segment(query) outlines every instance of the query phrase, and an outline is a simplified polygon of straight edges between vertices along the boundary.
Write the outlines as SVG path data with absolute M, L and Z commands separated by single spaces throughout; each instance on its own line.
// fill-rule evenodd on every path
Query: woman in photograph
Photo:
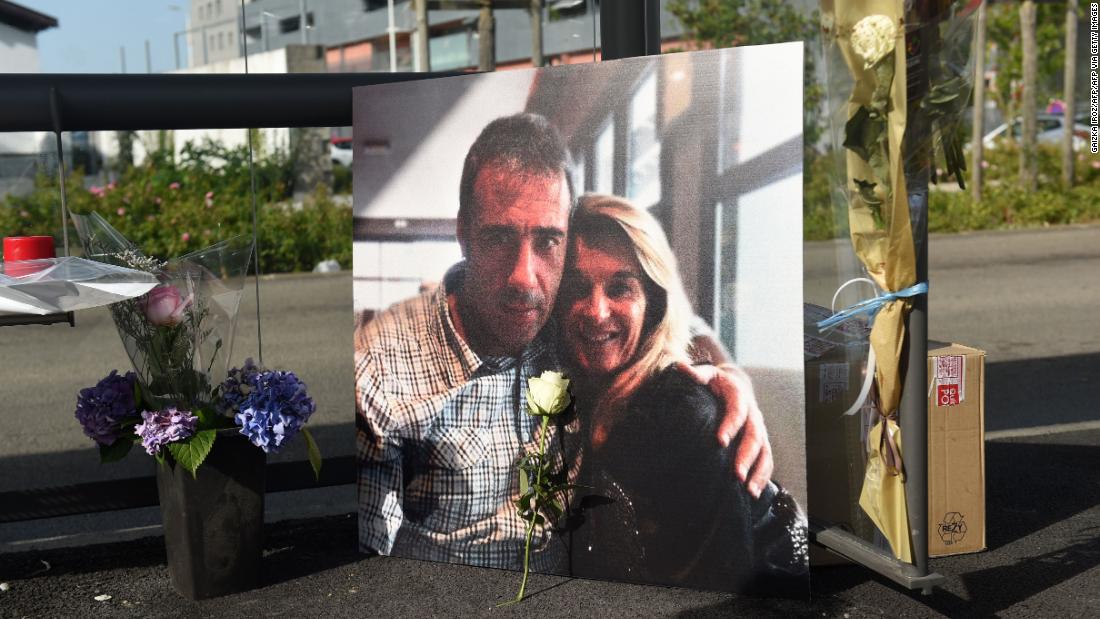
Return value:
M 692 314 L 671 249 L 658 222 L 646 212 L 615 196 L 587 195 L 581 198 L 570 224 L 570 245 L 557 310 L 565 361 L 572 382 L 581 429 L 573 505 L 575 528 L 570 562 L 573 575 L 740 592 L 775 576 L 804 576 L 807 569 L 805 517 L 791 496 L 770 482 L 757 500 L 729 475 L 730 455 L 738 445 L 722 448 L 714 441 L 718 422 L 715 396 L 671 365 L 689 360 L 689 326 Z

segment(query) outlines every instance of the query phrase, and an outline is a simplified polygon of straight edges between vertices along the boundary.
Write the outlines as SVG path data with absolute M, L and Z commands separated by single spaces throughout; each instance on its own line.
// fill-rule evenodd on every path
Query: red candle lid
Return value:
M 52 236 L 26 236 L 24 237 L 4 237 L 3 243 L 4 262 L 48 258 L 55 258 L 54 241 Z

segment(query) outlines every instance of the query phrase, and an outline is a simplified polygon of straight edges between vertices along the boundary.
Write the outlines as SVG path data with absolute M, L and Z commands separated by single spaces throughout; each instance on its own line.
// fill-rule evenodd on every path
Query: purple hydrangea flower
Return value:
M 110 374 L 101 380 L 93 387 L 82 389 L 78 395 L 75 415 L 85 434 L 101 445 L 111 445 L 119 436 L 119 423 L 123 418 L 137 414 L 134 398 L 134 386 L 136 377 L 132 371 L 120 377 L 114 369 Z
M 185 439 L 195 433 L 198 418 L 188 411 L 178 410 L 174 407 L 169 407 L 159 411 L 144 411 L 140 414 L 144 422 L 135 426 L 135 433 L 142 438 L 142 445 L 150 455 L 155 455 L 167 444 Z
M 247 358 L 242 368 L 234 368 L 230 370 L 227 377 L 221 386 L 221 397 L 216 404 L 218 410 L 222 415 L 235 416 L 240 410 L 241 404 L 253 390 L 252 384 L 256 376 L 263 370 L 255 364 L 252 359 Z
M 251 442 L 268 453 L 276 452 L 285 442 L 296 434 L 316 409 L 315 401 L 307 395 L 306 387 L 293 372 L 277 371 L 264 371 L 252 376 L 250 383 L 251 389 L 239 404 L 239 411 L 235 416 L 235 421 L 241 428 L 240 433 L 248 437 Z

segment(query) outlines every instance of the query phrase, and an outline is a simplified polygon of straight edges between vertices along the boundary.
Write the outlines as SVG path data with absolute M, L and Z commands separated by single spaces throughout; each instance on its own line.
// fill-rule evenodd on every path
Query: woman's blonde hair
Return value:
M 604 247 L 613 242 L 628 242 L 647 278 L 643 284 L 647 300 L 646 314 L 638 349 L 626 366 L 619 371 L 597 405 L 595 411 L 617 413 L 645 381 L 674 362 L 689 360 L 690 322 L 693 314 L 680 277 L 677 262 L 659 222 L 646 211 L 617 196 L 587 193 L 579 198 L 570 223 L 569 233 L 572 240 L 583 239 L 589 246 Z

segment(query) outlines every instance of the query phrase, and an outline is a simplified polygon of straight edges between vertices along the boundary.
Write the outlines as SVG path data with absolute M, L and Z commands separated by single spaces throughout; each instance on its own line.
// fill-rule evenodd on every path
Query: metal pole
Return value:
M 127 72 L 126 67 L 126 61 L 124 47 L 120 45 L 119 49 L 120 63 L 121 73 L 125 74 Z
M 307 19 L 308 15 L 305 0 L 299 0 L 299 14 L 301 38 L 301 42 L 303 45 L 308 44 L 308 21 Z
M 417 38 L 417 43 L 419 62 L 419 66 L 417 70 L 421 72 L 427 72 L 431 71 L 429 40 L 429 29 L 427 0 L 414 0 L 416 8 Z
M 456 72 L 420 73 L 403 72 L 395 73 L 372 73 L 228 74 L 147 74 L 129 75 L 107 74 L 6 74 L 0 89 L 0 132 L 53 131 L 49 110 L 49 92 L 52 87 L 62 94 L 61 109 L 67 131 L 249 128 L 264 127 L 342 127 L 352 125 L 351 89 L 360 86 L 460 75 Z
M 146 73 L 152 73 L 151 64 L 151 55 L 150 42 L 147 38 L 144 43 L 145 55 Z
M 180 63 L 180 55 L 179 48 L 178 44 L 179 32 L 173 33 L 173 45 L 175 64 L 175 69 L 178 70 L 181 68 Z
M 200 31 L 200 35 L 202 39 L 203 61 L 203 65 L 209 64 L 208 55 L 208 46 L 206 28 L 204 25 Z
M 57 152 L 61 215 L 61 225 L 63 238 L 64 254 L 67 258 L 70 254 L 68 232 L 68 216 L 66 182 L 66 170 L 64 162 L 64 152 L 62 140 L 62 130 L 59 95 L 56 88 L 50 88 L 50 103 L 51 121 L 56 140 L 56 148 Z
M 907 358 L 904 367 L 899 417 L 905 466 L 905 492 L 910 531 L 913 565 L 920 576 L 928 576 L 928 501 L 927 468 L 928 463 L 927 338 L 928 294 L 915 296 L 907 321 Z M 937 77 L 931 73 L 938 65 L 933 61 L 933 54 L 940 54 L 938 28 L 924 4 L 917 8 L 918 18 L 923 25 L 906 37 L 919 37 L 919 55 L 917 68 L 907 75 L 908 115 L 903 151 L 906 163 L 905 176 L 916 262 L 916 282 L 928 282 L 928 187 L 932 164 L 931 135 L 931 122 L 918 103 L 929 90 L 930 80 Z M 932 594 L 932 583 L 922 585 L 922 594 Z
M 532 0 L 529 8 L 532 36 L 532 65 L 535 67 L 542 67 L 544 63 L 543 50 L 542 11 L 542 0 Z
M 258 221 L 257 186 L 254 162 L 254 154 L 253 131 L 251 127 L 246 130 L 252 214 L 252 241 L 254 265 L 254 290 L 256 302 L 257 342 L 257 355 L 259 366 L 263 367 L 261 306 L 260 287 L 261 272 L 260 259 L 260 248 L 258 236 Z M 249 71 L 247 54 L 244 59 L 244 67 L 246 76 Z M 261 13 L 261 30 L 263 25 L 264 13 Z
M 656 54 L 660 54 L 660 4 L 658 0 L 604 0 L 600 6 L 600 30 L 602 42 L 602 59 L 613 59 Z
M 481 0 L 478 21 L 479 51 L 478 71 L 494 71 L 496 67 L 495 58 L 495 23 L 491 0 Z
M 247 40 L 245 16 L 244 8 L 242 3 L 237 17 L 238 27 L 238 44 L 239 52 L 242 57 L 247 57 Z
M 394 6 L 394 0 L 388 0 L 388 25 L 387 29 L 389 42 L 390 68 L 390 73 L 397 72 L 396 55 L 396 32 Z

